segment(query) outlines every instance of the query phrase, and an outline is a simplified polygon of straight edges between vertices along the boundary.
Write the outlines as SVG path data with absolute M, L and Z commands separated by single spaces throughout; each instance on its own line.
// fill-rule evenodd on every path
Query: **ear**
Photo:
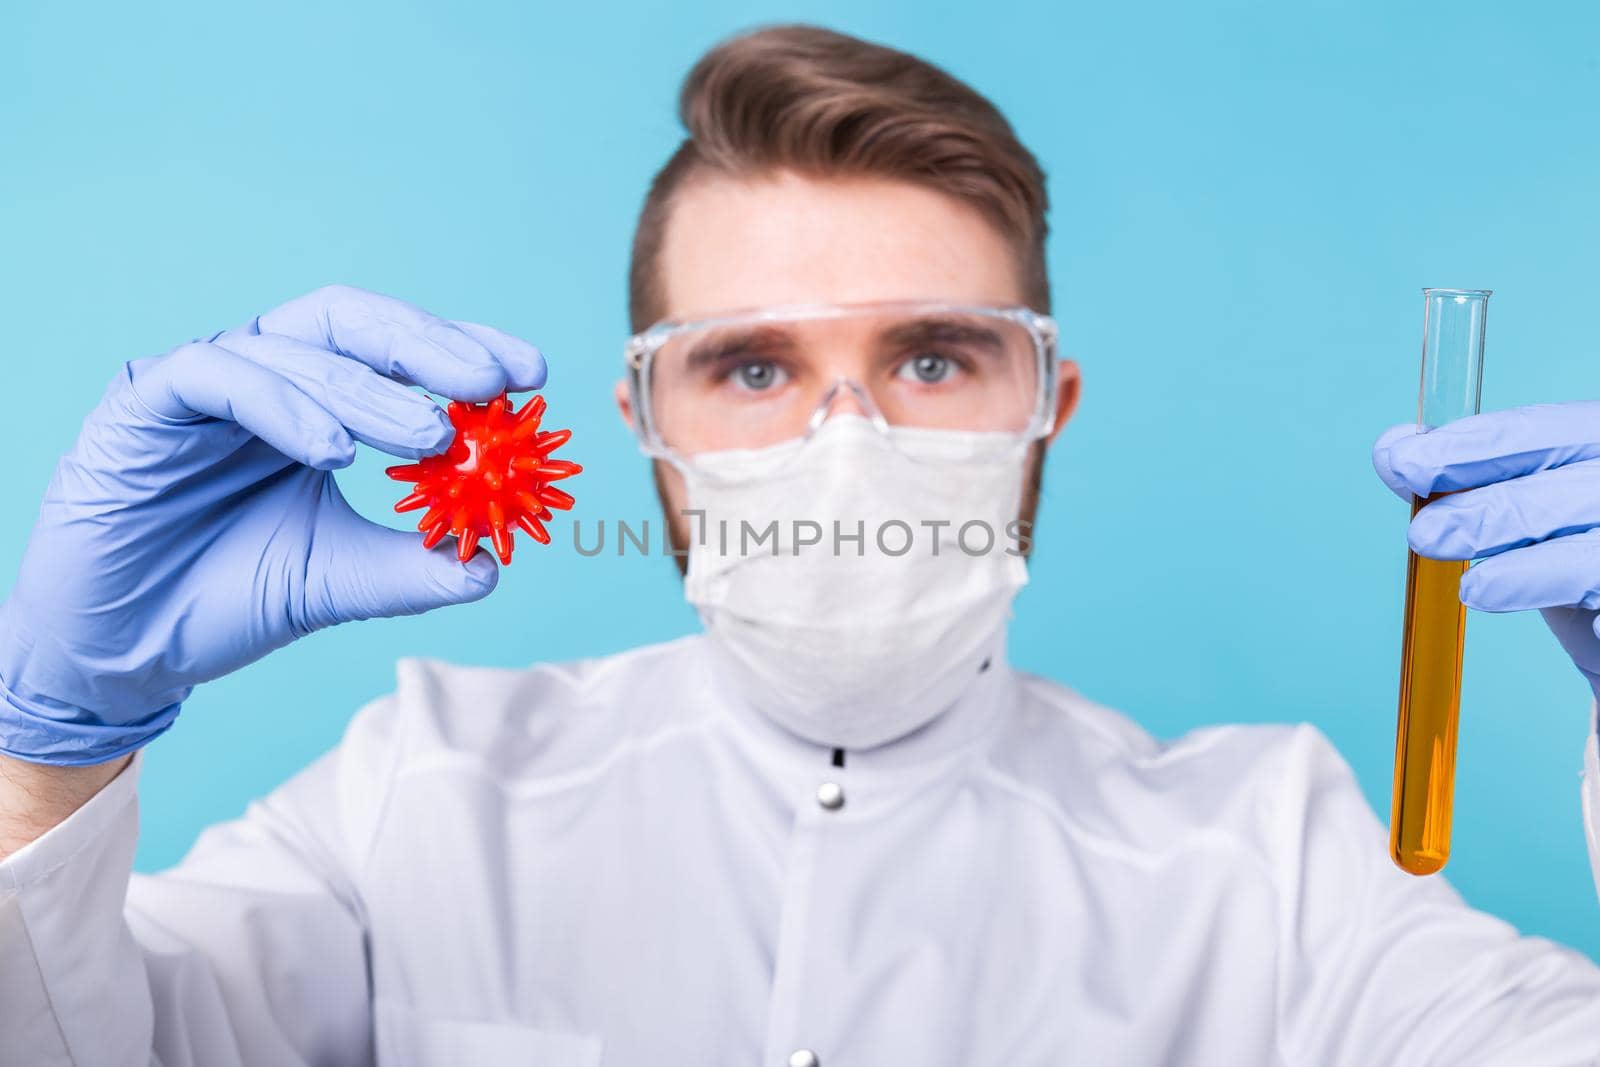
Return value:
M 618 380 L 614 387 L 614 397 L 620 416 L 630 431 L 635 430 L 634 417 L 631 402 L 631 396 L 628 384 L 625 380 Z
M 1057 362 L 1055 413 L 1052 427 L 1046 439 L 1047 443 L 1053 442 L 1077 409 L 1081 388 L 1081 374 L 1079 366 L 1075 361 L 1063 359 Z

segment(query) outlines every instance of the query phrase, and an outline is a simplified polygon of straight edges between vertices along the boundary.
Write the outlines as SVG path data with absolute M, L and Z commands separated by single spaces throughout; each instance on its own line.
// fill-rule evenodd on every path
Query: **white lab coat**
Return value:
M 1384 832 L 1337 752 L 1310 726 L 1209 728 L 1164 745 L 1118 714 L 996 659 L 955 707 L 909 739 L 844 758 L 780 732 L 722 687 L 709 643 L 699 636 L 595 661 L 514 671 L 401 660 L 396 691 L 361 710 L 341 745 L 234 821 L 207 831 L 177 869 L 128 881 L 136 831 L 136 762 L 75 815 L 0 865 L 0 1060 L 9 1065 L 553 1065 L 773 1065 L 813 1056 L 824 1067 L 1077 1064 L 1574 1064 L 1600 1059 L 1600 971 L 1583 957 L 1466 907 L 1442 879 L 1412 879 L 1390 865 Z

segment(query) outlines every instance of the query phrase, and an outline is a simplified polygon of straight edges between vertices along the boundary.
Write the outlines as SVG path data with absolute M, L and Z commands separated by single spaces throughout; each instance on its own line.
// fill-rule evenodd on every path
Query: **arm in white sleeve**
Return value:
M 46 1065 L 291 1065 L 371 1063 L 372 1045 L 364 917 L 354 883 L 392 772 L 383 699 L 363 710 L 339 747 L 248 809 L 244 817 L 206 830 L 179 866 L 155 876 L 130 875 L 136 835 L 138 759 L 69 818 L 0 864 L 0 1061 Z
M 1388 856 L 1387 832 L 1374 814 L 1345 762 L 1321 734 L 1309 728 L 1301 730 L 1284 766 L 1278 768 L 1283 786 L 1267 792 L 1260 814 L 1276 844 L 1272 851 L 1282 892 L 1277 920 L 1287 954 L 1280 971 L 1280 1001 L 1287 1062 L 1329 1065 L 1391 1063 L 1471 1065 L 1516 1063 L 1522 1067 L 1600 1062 L 1600 968 L 1581 954 L 1541 938 L 1522 936 L 1504 921 L 1468 906 L 1440 876 L 1415 877 L 1398 870 Z

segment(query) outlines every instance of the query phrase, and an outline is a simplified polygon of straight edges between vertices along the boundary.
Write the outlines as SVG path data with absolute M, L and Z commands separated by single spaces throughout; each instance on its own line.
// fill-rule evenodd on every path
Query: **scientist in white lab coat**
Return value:
M 413 459 L 442 449 L 451 429 L 415 386 L 474 401 L 543 384 L 544 360 L 526 342 L 355 289 L 323 289 L 224 333 L 121 368 L 52 482 L 0 630 L 0 1062 L 8 1065 L 745 1065 L 849 1067 L 1065 1064 L 1570 1064 L 1600 1056 L 1600 971 L 1584 958 L 1465 906 L 1444 880 L 1408 878 L 1386 856 L 1384 832 L 1339 756 L 1313 727 L 1215 727 L 1163 744 L 1117 713 L 1006 665 L 1005 623 L 1025 566 L 1041 460 L 1079 400 L 1078 368 L 1056 357 L 1044 260 L 1043 173 L 1000 115 L 971 89 L 913 57 L 819 29 L 787 26 L 732 39 L 705 56 L 686 81 L 680 108 L 690 135 L 650 188 L 634 248 L 628 372 L 617 401 L 653 461 L 706 633 L 597 660 L 513 670 L 402 660 L 395 691 L 359 711 L 340 745 L 231 822 L 209 829 L 175 870 L 131 878 L 140 747 L 170 726 L 190 688 L 335 622 L 430 609 L 487 595 L 498 566 L 482 549 L 468 563 L 354 515 L 332 480 L 360 442 Z M 1429 507 L 1412 543 L 1487 558 L 1462 596 L 1479 607 L 1541 607 L 1584 673 L 1596 677 L 1591 530 L 1600 525 L 1600 421 L 1588 405 L 1553 405 L 1421 436 L 1396 429 L 1378 442 L 1378 471 L 1397 493 L 1484 486 Z

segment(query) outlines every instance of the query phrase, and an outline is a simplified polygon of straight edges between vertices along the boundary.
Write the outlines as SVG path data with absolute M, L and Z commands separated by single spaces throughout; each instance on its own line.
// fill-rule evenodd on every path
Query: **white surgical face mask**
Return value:
M 980 671 L 1027 575 L 1018 513 L 1027 453 L 1025 441 L 996 448 L 999 434 L 896 428 L 881 431 L 864 418 L 847 415 L 830 418 L 808 439 L 766 448 L 700 454 L 683 467 L 692 514 L 686 592 L 750 702 L 792 732 L 822 746 L 865 749 L 906 735 L 947 709 Z

